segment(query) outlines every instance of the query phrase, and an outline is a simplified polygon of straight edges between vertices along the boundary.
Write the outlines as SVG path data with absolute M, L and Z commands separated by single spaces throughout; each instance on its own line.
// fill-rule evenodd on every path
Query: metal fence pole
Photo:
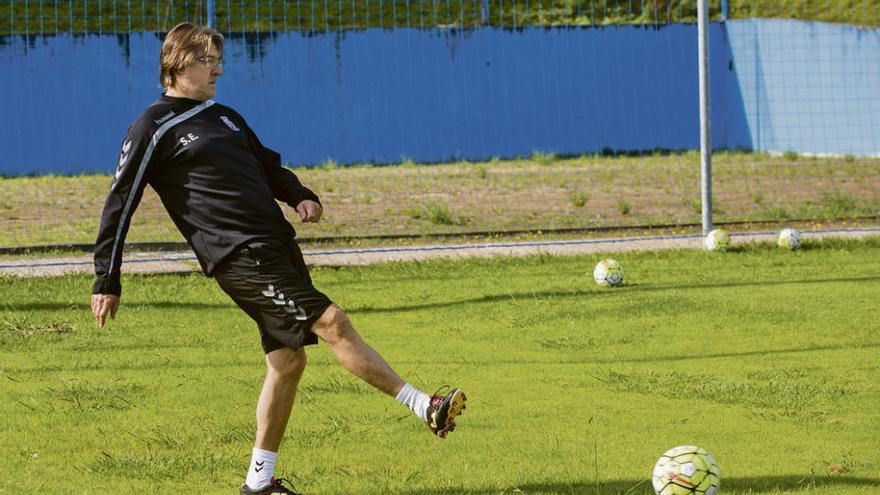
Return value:
M 721 18 L 722 22 L 727 20 L 729 11 L 728 6 L 728 1 L 726 0 L 722 0 L 721 5 Z
M 207 14 L 206 25 L 209 27 L 215 27 L 215 0 L 206 0 L 207 4 Z
M 708 60 L 709 44 L 709 21 L 708 0 L 698 0 L 698 38 L 700 118 L 701 180 L 702 227 L 704 235 L 713 229 L 712 211 L 711 146 L 711 122 L 710 79 Z

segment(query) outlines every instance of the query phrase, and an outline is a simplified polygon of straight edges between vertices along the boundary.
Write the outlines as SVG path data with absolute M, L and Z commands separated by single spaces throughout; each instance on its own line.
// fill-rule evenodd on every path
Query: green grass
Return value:
M 316 283 L 347 310 L 358 329 L 408 381 L 429 391 L 448 383 L 463 386 L 471 398 L 457 430 L 442 443 L 401 406 L 347 375 L 322 345 L 313 349 L 277 468 L 307 494 L 523 494 L 647 495 L 650 470 L 659 453 L 678 444 L 697 444 L 713 452 L 721 467 L 723 494 L 869 495 L 880 491 L 880 431 L 880 342 L 876 313 L 880 292 L 880 240 L 807 242 L 801 251 L 781 252 L 768 245 L 748 245 L 724 254 L 690 251 L 614 253 L 626 269 L 627 283 L 619 289 L 600 289 L 590 279 L 594 263 L 604 255 L 431 261 L 312 271 Z M 198 275 L 126 276 L 123 303 L 116 320 L 103 330 L 95 327 L 88 310 L 89 277 L 4 279 L 0 332 L 0 466 L 0 493 L 232 493 L 243 479 L 252 446 L 254 405 L 264 369 L 254 325 L 210 280 Z M 845 474 L 829 474 L 834 464 L 843 465 Z
M 581 208 L 585 206 L 589 200 L 589 193 L 585 191 L 579 190 L 571 191 L 571 196 L 572 206 L 577 208 Z
M 532 229 L 537 230 L 701 223 L 699 152 L 632 156 L 590 155 L 567 157 L 536 153 L 528 158 L 422 165 L 405 158 L 401 164 L 382 166 L 365 165 L 341 166 L 328 162 L 318 167 L 293 166 L 300 179 L 321 197 L 325 210 L 321 223 L 304 225 L 294 222 L 301 237 L 316 239 L 383 235 L 423 235 Z M 796 161 L 760 153 L 716 153 L 713 157 L 713 187 L 715 222 L 803 219 L 850 219 L 876 216 L 880 206 L 880 158 L 799 157 Z M 110 175 L 50 176 L 0 178 L 0 195 L 5 205 L 0 210 L 0 247 L 94 242 L 101 213 L 111 179 Z M 183 241 L 152 189 L 148 187 L 133 217 L 128 242 Z M 282 204 L 288 219 L 299 218 L 290 208 Z
M 445 203 L 438 201 L 429 201 L 419 206 L 412 208 L 409 212 L 409 217 L 415 220 L 424 219 L 428 220 L 431 224 L 440 225 L 450 225 L 466 223 L 463 219 L 456 220 L 452 215 L 449 208 Z
M 482 26 L 482 1 L 416 1 L 394 0 L 381 2 L 293 1 L 228 2 L 216 0 L 216 26 L 223 32 L 250 31 L 361 29 L 371 27 L 459 27 L 472 28 Z M 167 31 L 177 23 L 186 20 L 202 21 L 206 15 L 206 2 L 173 0 L 139 2 L 84 0 L 61 2 L 31 0 L 27 2 L 0 2 L 0 34 L 73 32 L 114 33 L 133 31 Z M 490 0 L 488 12 L 488 25 L 506 27 L 567 25 L 598 26 L 622 24 L 663 24 L 671 22 L 696 22 L 696 0 L 532 0 L 528 2 L 510 2 Z M 832 2 L 814 2 L 807 0 L 791 0 L 772 2 L 753 1 L 730 1 L 729 14 L 731 18 L 767 17 L 845 23 L 863 26 L 880 26 L 880 10 L 872 0 L 836 0 Z M 711 0 L 710 17 L 717 21 L 721 16 L 721 0 Z

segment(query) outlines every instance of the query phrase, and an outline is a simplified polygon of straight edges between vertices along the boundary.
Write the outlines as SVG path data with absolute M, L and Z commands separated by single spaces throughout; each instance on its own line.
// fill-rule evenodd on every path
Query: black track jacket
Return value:
M 210 276 L 221 261 L 244 243 L 257 238 L 273 237 L 290 238 L 296 234 L 276 202 L 276 198 L 294 207 L 306 198 L 318 202 L 318 196 L 302 185 L 294 173 L 282 167 L 279 154 L 263 146 L 242 117 L 230 108 L 210 100 L 202 102 L 162 94 L 131 126 L 123 141 L 117 169 L 104 208 L 95 247 L 95 269 L 97 277 L 92 293 L 121 295 L 120 268 L 124 242 L 132 217 L 147 183 L 157 192 L 170 216 L 195 253 L 204 273 Z

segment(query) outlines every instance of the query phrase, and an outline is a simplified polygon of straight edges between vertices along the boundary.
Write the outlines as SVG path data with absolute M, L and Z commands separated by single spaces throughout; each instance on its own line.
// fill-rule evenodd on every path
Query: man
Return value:
M 302 222 L 318 222 L 324 210 L 317 196 L 301 184 L 296 175 L 281 166 L 279 154 L 263 146 L 242 117 L 232 109 L 213 102 L 218 77 L 222 75 L 223 36 L 212 29 L 184 22 L 171 30 L 163 42 L 160 59 L 160 80 L 166 91 L 132 124 L 123 142 L 116 173 L 103 212 L 95 249 L 96 280 L 92 292 L 92 312 L 102 328 L 108 315 L 114 319 L 121 295 L 120 268 L 124 241 L 133 215 L 147 183 L 157 192 L 173 221 L 194 251 L 205 274 L 210 277 L 258 324 L 268 371 L 256 406 L 257 430 L 251 463 L 241 494 L 294 494 L 273 476 L 276 456 L 306 362 L 304 347 L 323 339 L 346 370 L 408 406 L 442 439 L 455 428 L 454 418 L 464 409 L 465 395 L 458 387 L 443 396 L 429 396 L 404 382 L 357 333 L 343 311 L 313 286 L 290 223 L 286 221 L 276 199 L 293 206 Z

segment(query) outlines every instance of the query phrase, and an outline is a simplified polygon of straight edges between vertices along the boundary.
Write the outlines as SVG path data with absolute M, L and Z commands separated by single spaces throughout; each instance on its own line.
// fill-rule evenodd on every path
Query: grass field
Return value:
M 398 235 L 539 229 L 581 228 L 678 223 L 701 223 L 699 153 L 610 156 L 591 155 L 563 158 L 548 154 L 536 153 L 523 159 L 449 163 L 424 166 L 407 160 L 398 165 L 341 167 L 329 162 L 317 168 L 293 168 L 300 178 L 321 197 L 326 211 L 321 223 L 298 229 L 301 237 L 324 238 L 339 236 Z M 880 159 L 846 157 L 830 158 L 804 157 L 791 153 L 779 156 L 756 153 L 717 153 L 713 158 L 714 217 L 716 222 L 766 220 L 783 222 L 793 219 L 847 219 L 876 216 L 880 206 Z M 107 174 L 69 177 L 53 176 L 0 178 L 0 247 L 93 242 L 111 178 Z M 133 217 L 128 242 L 183 240 L 150 187 Z M 288 219 L 297 216 L 285 205 Z
M 597 257 L 536 257 L 400 263 L 343 269 L 314 269 L 315 282 L 346 309 L 363 335 L 413 384 L 431 391 L 447 383 L 464 387 L 471 398 L 457 430 L 442 443 L 400 405 L 349 377 L 322 346 L 313 349 L 276 472 L 289 478 L 306 494 L 458 494 L 629 495 L 650 493 L 648 478 L 656 456 L 674 445 L 697 444 L 713 452 L 722 470 L 722 494 L 866 495 L 880 493 L 880 336 L 876 310 L 880 292 L 880 240 L 808 242 L 800 252 L 781 252 L 768 245 L 748 245 L 723 254 L 694 251 L 641 252 L 614 255 L 626 267 L 627 285 L 618 289 L 599 289 L 590 278 Z M 235 493 L 246 469 L 252 444 L 253 408 L 264 369 L 254 326 L 210 280 L 198 275 L 126 276 L 123 304 L 117 319 L 104 329 L 96 328 L 88 312 L 89 276 L 42 279 L 0 278 L 3 295 L 0 317 L 0 467 L 0 493 L 80 494 L 119 493 Z

